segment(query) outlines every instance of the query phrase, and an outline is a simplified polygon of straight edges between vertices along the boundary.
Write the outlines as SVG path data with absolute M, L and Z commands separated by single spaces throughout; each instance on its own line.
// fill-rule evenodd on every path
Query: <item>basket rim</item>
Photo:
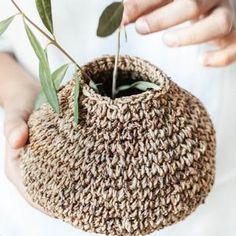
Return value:
M 135 70 L 136 66 L 134 68 L 123 65 L 126 63 L 137 63 L 138 66 L 142 65 L 143 73 L 142 77 L 144 76 L 144 72 L 148 73 L 150 69 L 153 74 L 154 72 L 158 76 L 157 81 L 159 78 L 160 82 L 160 89 L 156 90 L 153 89 L 136 94 L 128 96 L 124 96 L 113 99 L 107 96 L 103 96 L 95 91 L 88 85 L 88 81 L 85 78 L 80 71 L 76 71 L 81 78 L 81 86 L 84 97 L 85 96 L 92 100 L 96 100 L 102 103 L 111 104 L 119 104 L 136 103 L 140 101 L 149 100 L 154 97 L 156 98 L 164 94 L 169 90 L 170 84 L 170 78 L 159 68 L 146 60 L 140 58 L 135 56 L 121 55 L 120 58 L 119 64 L 118 66 L 120 70 L 132 72 L 139 72 Z M 92 77 L 91 68 L 94 70 L 94 65 L 99 66 L 103 64 L 101 62 L 106 62 L 110 65 L 106 67 L 108 70 L 112 69 L 112 65 L 114 65 L 115 57 L 114 55 L 106 55 L 99 57 L 95 58 L 93 61 L 89 62 L 82 67 L 83 70 Z M 101 71 L 105 69 L 104 64 Z M 152 79 L 148 81 L 153 82 Z

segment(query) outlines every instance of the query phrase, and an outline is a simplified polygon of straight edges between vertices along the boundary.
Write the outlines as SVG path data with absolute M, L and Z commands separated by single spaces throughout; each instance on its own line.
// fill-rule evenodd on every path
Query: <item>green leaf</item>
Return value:
M 52 77 L 54 85 L 57 91 L 59 89 L 60 85 L 63 80 L 70 65 L 71 64 L 66 64 L 62 66 L 55 71 L 53 72 Z
M 99 90 L 96 83 L 95 83 L 91 80 L 90 79 L 89 85 L 95 92 L 99 93 Z
M 130 85 L 124 85 L 117 88 L 117 94 L 122 91 L 128 90 L 129 89 L 134 88 L 138 89 L 142 91 L 145 91 L 149 89 L 153 89 L 156 90 L 160 88 L 160 86 L 154 83 L 143 81 L 138 81 Z
M 52 15 L 51 4 L 51 0 L 36 0 L 36 4 L 38 12 L 43 23 L 48 30 L 53 34 L 53 24 Z
M 13 15 L 15 16 L 12 16 L 0 22 L 0 36 L 5 32 L 15 17 L 17 15 Z
M 60 112 L 59 102 L 58 99 L 56 91 L 51 75 L 47 73 L 47 69 L 43 67 L 43 66 L 40 62 L 39 67 L 39 75 L 41 83 L 43 93 L 44 93 L 46 97 L 48 102 L 51 106 L 55 112 L 59 114 Z
M 114 2 L 105 9 L 102 14 L 99 20 L 99 23 L 97 31 L 97 36 L 104 37 L 106 37 L 114 33 L 120 26 L 122 21 L 124 9 L 124 6 L 122 2 Z
M 42 92 L 44 91 L 41 91 L 36 100 L 35 104 L 34 109 L 37 110 L 44 104 L 47 103 L 47 99 L 44 93 Z
M 76 73 L 74 77 L 75 81 L 74 94 L 74 120 L 77 125 L 79 121 L 79 101 L 80 85 L 80 78 L 78 74 Z
M 39 75 L 42 87 L 42 89 L 46 97 L 48 102 L 51 106 L 55 112 L 59 113 L 60 111 L 59 106 L 59 102 L 57 96 L 56 89 L 53 82 L 50 70 L 48 61 L 47 56 L 45 52 L 37 39 L 31 30 L 25 22 L 24 23 L 26 32 L 32 47 L 39 60 Z
M 63 80 L 70 65 L 71 64 L 66 64 L 62 66 L 55 71 L 54 71 L 52 75 L 52 79 L 54 84 L 55 89 L 58 90 L 62 81 Z M 36 110 L 40 108 L 42 105 L 43 104 L 47 103 L 47 99 L 43 91 L 41 91 L 37 98 L 35 105 L 35 108 Z
M 45 69 L 47 74 L 50 74 L 49 66 L 46 53 L 45 52 L 37 39 L 34 35 L 30 28 L 29 27 L 26 23 L 25 21 L 24 23 L 26 32 L 32 47 L 40 62 Z

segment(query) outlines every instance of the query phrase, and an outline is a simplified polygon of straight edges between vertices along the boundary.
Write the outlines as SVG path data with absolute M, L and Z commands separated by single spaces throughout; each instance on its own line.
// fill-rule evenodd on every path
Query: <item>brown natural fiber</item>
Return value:
M 199 204 L 203 203 L 214 182 L 215 165 L 215 133 L 210 118 L 199 100 L 173 82 L 159 69 L 147 62 L 137 58 L 127 56 L 121 58 L 119 65 L 119 72 L 123 78 L 141 79 L 159 84 L 160 89 L 155 91 L 149 91 L 134 95 L 113 100 L 108 97 L 102 96 L 92 90 L 84 79 L 81 84 L 80 109 L 80 120 L 79 125 L 74 125 L 73 110 L 73 89 L 74 81 L 69 82 L 59 92 L 61 115 L 55 114 L 48 104 L 43 105 L 40 110 L 34 112 L 29 119 L 30 136 L 28 144 L 21 156 L 22 166 L 22 174 L 27 191 L 34 202 L 43 207 L 47 213 L 84 230 L 110 235 L 144 235 L 182 220 L 197 208 Z M 105 57 L 96 60 L 84 66 L 84 70 L 96 81 L 111 79 L 111 74 L 114 64 L 114 57 Z

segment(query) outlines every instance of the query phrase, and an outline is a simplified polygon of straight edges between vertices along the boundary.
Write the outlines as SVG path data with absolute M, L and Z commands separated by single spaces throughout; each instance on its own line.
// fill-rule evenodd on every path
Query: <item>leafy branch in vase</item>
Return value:
M 76 61 L 59 43 L 54 33 L 51 0 L 35 0 L 39 15 L 45 27 L 45 29 L 40 28 L 37 24 L 26 15 L 16 2 L 15 0 L 11 0 L 11 2 L 17 10 L 16 14 L 0 22 L 0 36 L 6 31 L 16 16 L 22 16 L 25 30 L 31 45 L 39 61 L 39 76 L 42 89 L 41 93 L 40 93 L 36 102 L 36 109 L 40 107 L 44 103 L 48 102 L 54 111 L 59 114 L 60 112 L 60 106 L 57 93 L 62 82 L 70 65 L 73 64 L 81 73 L 85 78 L 89 79 L 89 86 L 97 92 L 99 92 L 97 85 L 94 82 Z M 117 49 L 113 73 L 111 93 L 112 95 L 112 99 L 115 99 L 117 94 L 121 91 L 127 90 L 131 88 L 136 88 L 142 91 L 146 91 L 148 89 L 154 89 L 158 87 L 158 85 L 143 81 L 137 81 L 130 85 L 125 85 L 117 88 L 118 67 L 120 55 L 122 20 L 124 10 L 124 6 L 123 2 L 114 2 L 105 9 L 100 17 L 97 31 L 97 35 L 101 37 L 107 37 L 117 31 Z M 52 73 L 50 68 L 47 53 L 47 46 L 49 45 L 53 45 L 71 62 L 62 66 Z M 77 125 L 79 121 L 79 105 L 80 83 L 80 79 L 78 73 L 75 73 L 74 78 L 75 83 L 74 90 L 74 120 Z M 46 48 L 45 50 L 43 48 L 31 29 L 32 27 L 44 36 L 48 41 Z
M 102 37 L 106 37 L 112 35 L 116 30 L 117 32 L 117 46 L 114 66 L 112 82 L 112 99 L 115 99 L 117 95 L 119 92 L 135 88 L 141 91 L 145 91 L 149 89 L 158 89 L 159 87 L 158 85 L 150 82 L 142 81 L 137 81 L 132 84 L 128 85 L 124 85 L 119 87 L 116 86 L 118 77 L 118 66 L 120 57 L 121 43 L 121 33 L 122 29 L 124 29 L 125 37 L 127 42 L 127 34 L 125 28 L 122 24 L 123 15 L 124 11 L 124 1 L 120 2 L 114 2 L 107 7 L 106 8 L 103 12 L 99 20 L 99 23 L 97 31 L 97 36 Z

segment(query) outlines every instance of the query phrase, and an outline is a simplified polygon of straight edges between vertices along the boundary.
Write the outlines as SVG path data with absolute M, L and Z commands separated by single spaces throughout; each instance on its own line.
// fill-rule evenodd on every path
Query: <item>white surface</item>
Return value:
M 182 222 L 153 234 L 161 236 L 236 236 L 234 227 L 236 220 L 236 166 L 235 149 L 236 143 L 235 139 L 236 127 L 236 65 L 222 69 L 206 69 L 198 65 L 197 59 L 206 46 L 194 47 L 187 47 L 179 49 L 170 49 L 161 44 L 161 34 L 143 37 L 139 36 L 134 32 L 133 27 L 128 27 L 129 42 L 123 45 L 122 53 L 139 56 L 152 62 L 160 67 L 180 85 L 189 90 L 203 101 L 213 120 L 217 131 L 218 148 L 217 153 L 217 176 L 214 188 L 204 205 L 198 208 L 196 212 Z M 95 37 L 97 21 L 101 11 L 110 1 L 106 0 L 100 1 L 88 0 L 84 1 L 72 0 L 68 1 L 64 0 L 54 2 L 54 19 L 56 32 L 61 43 L 81 64 L 103 54 L 111 54 L 115 51 L 114 38 L 100 39 Z M 72 227 L 67 224 L 44 215 L 28 206 L 14 188 L 6 179 L 3 172 L 4 139 L 2 130 L 0 134 L 0 236 L 47 236 L 56 235 L 60 236 L 89 235 Z M 6 35 L 6 39 L 11 43 L 20 62 L 33 73 L 37 75 L 37 61 L 26 39 L 21 20 L 19 18 L 11 27 Z M 34 6 L 34 0 L 17 0 L 27 13 L 39 22 Z M 0 20 L 11 13 L 15 13 L 9 0 L 0 0 Z M 53 50 L 49 50 L 53 68 L 65 61 L 61 54 Z M 0 111 L 0 124 L 2 129 L 3 120 L 3 112 Z

